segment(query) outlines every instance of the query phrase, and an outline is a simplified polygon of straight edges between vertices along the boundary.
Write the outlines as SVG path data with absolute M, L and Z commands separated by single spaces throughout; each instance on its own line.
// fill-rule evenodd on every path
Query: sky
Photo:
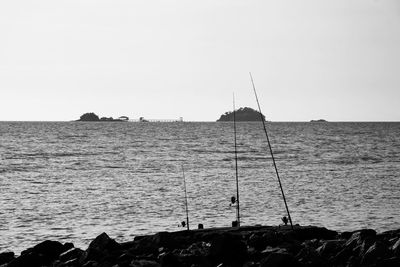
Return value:
M 211 0 L 194 1 L 190 0 L 65 0 L 14 0 L 0 2 L 0 121 L 66 121 L 78 119 L 85 112 L 94 112 L 101 117 L 128 116 L 133 119 L 144 117 L 150 119 L 176 119 L 182 116 L 185 121 L 216 121 L 222 113 L 233 110 L 232 99 L 235 93 L 236 107 L 257 107 L 249 75 L 251 71 L 257 89 L 262 111 L 269 121 L 308 121 L 314 119 L 325 119 L 331 121 L 400 121 L 400 0 Z

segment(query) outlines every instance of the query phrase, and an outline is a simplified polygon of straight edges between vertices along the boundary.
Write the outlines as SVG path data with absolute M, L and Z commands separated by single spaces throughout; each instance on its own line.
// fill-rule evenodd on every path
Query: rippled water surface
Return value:
M 235 218 L 235 211 L 229 207 L 230 197 L 235 194 L 233 131 L 232 123 L 89 123 L 67 122 L 0 122 L 0 252 L 7 249 L 18 252 L 46 239 L 73 242 L 77 247 L 85 248 L 94 237 L 104 231 L 119 241 L 131 240 L 135 235 L 167 230 L 179 230 L 178 225 L 185 217 L 183 183 L 181 165 L 185 168 L 189 201 L 189 214 L 192 227 L 202 222 L 205 227 L 229 226 Z M 318 225 L 338 230 L 347 230 L 369 227 L 382 231 L 400 228 L 400 123 L 284 123 L 274 122 L 267 125 L 280 174 L 294 223 Z M 239 178 L 242 224 L 259 224 L 278 225 L 285 211 L 261 123 L 238 123 Z

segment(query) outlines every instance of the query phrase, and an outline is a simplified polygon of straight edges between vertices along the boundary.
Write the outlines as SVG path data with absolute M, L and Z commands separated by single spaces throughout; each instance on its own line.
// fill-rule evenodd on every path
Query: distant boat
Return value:
M 123 121 L 129 121 L 129 117 L 126 116 L 122 116 L 118 118 L 118 120 Z
M 144 119 L 144 117 L 140 117 L 139 120 L 141 122 L 150 122 L 148 120 Z

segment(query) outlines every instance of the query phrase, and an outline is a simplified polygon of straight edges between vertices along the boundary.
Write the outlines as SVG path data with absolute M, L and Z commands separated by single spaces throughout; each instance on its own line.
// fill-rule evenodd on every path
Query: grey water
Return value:
M 190 223 L 195 229 L 200 222 L 206 227 L 230 226 L 235 217 L 235 210 L 229 206 L 231 196 L 235 195 L 233 123 L 138 123 L 120 122 L 116 123 L 50 122 L 0 122 L 0 251 L 10 250 L 19 252 L 47 239 L 73 243 L 84 249 L 92 239 L 104 231 L 119 242 L 132 240 L 134 236 L 162 231 L 178 231 L 180 222 L 185 220 L 184 192 L 181 165 L 185 167 Z M 382 231 L 400 228 L 400 123 L 381 122 L 377 123 L 359 122 L 349 123 L 295 123 L 273 122 L 267 124 L 272 144 L 293 222 L 302 225 L 317 225 L 340 231 L 370 228 Z M 242 225 L 279 225 L 285 209 L 261 123 L 237 123 L 239 182 Z

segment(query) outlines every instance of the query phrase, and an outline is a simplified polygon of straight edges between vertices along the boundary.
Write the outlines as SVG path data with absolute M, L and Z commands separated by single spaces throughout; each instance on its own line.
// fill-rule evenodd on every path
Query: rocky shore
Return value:
M 74 247 L 72 243 L 63 243 L 47 240 L 22 252 L 18 257 L 11 252 L 0 253 L 0 267 L 38 266 L 71 267 L 79 266 L 92 267 L 154 267 L 161 266 L 165 267 L 236 266 L 244 266 L 248 267 L 259 266 L 326 266 L 400 266 L 400 230 L 389 231 L 378 234 L 375 230 L 369 229 L 341 233 L 323 228 L 311 226 L 297 226 L 292 231 L 290 227 L 255 226 L 236 228 L 218 228 L 173 232 L 160 232 L 154 235 L 138 236 L 129 242 L 119 243 L 104 233 L 96 237 L 90 244 L 86 250 Z

